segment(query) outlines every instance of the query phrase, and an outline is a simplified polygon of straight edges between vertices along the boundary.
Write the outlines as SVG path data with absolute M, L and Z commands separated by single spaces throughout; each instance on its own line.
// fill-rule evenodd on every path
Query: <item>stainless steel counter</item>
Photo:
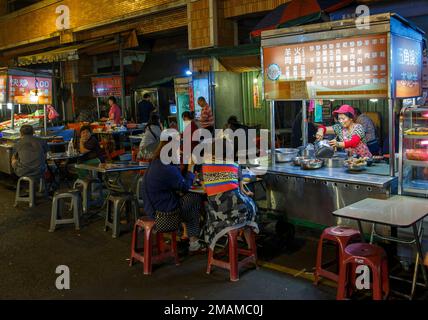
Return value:
M 376 164 L 361 173 L 348 173 L 345 168 L 324 168 L 313 170 L 304 170 L 297 166 L 287 163 L 282 164 L 275 164 L 277 165 L 267 167 L 267 172 L 273 174 L 280 174 L 297 177 L 327 181 L 338 182 L 353 183 L 361 185 L 373 186 L 381 188 L 385 188 L 392 184 L 397 182 L 398 177 L 391 177 L 387 175 L 382 175 L 382 173 L 389 173 L 389 165 L 385 164 Z
M 373 174 L 374 173 L 386 172 L 388 165 L 384 164 L 377 164 L 373 167 L 368 168 L 364 173 L 349 173 L 343 168 L 323 168 L 315 170 L 304 170 L 291 164 L 286 163 L 265 167 L 265 180 L 267 196 L 267 205 L 269 209 L 280 214 L 284 214 L 290 219 L 296 219 L 305 222 L 327 226 L 338 224 L 354 225 L 353 221 L 338 220 L 333 216 L 332 212 L 359 201 L 368 198 L 387 199 L 394 193 L 397 187 L 398 179 L 390 176 Z M 256 173 L 264 168 L 253 169 Z

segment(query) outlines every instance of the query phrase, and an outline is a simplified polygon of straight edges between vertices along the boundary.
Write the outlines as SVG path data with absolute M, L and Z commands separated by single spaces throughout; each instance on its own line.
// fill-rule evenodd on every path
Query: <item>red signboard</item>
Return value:
M 18 104 L 52 104 L 52 79 L 44 77 L 32 77 L 9 75 L 9 101 Z
M 122 93 L 122 85 L 121 76 L 112 76 L 108 77 L 92 77 L 92 89 L 94 97 L 108 97 L 110 96 L 121 97 Z M 136 76 L 127 76 L 125 79 L 126 90 L 126 94 L 129 95 L 130 93 L 131 84 L 135 81 Z
M 263 48 L 264 92 L 266 99 L 300 100 L 306 98 L 296 96 L 297 93 L 291 90 L 291 84 L 300 81 L 305 82 L 311 98 L 335 98 L 388 97 L 388 60 L 387 35 L 370 35 L 372 36 L 356 37 L 312 42 Z
M 119 97 L 121 96 L 122 84 L 121 77 L 119 76 L 112 76 L 110 77 L 100 77 L 92 78 L 92 82 L 93 94 L 94 97 L 103 97 L 114 96 Z

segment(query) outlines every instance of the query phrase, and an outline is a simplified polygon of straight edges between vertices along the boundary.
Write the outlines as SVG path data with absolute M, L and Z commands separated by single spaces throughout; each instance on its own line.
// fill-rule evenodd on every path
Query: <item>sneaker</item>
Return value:
M 194 242 L 190 242 L 189 247 L 189 254 L 196 254 L 201 253 L 206 251 L 206 250 L 205 246 L 200 243 L 200 241 L 192 241 Z

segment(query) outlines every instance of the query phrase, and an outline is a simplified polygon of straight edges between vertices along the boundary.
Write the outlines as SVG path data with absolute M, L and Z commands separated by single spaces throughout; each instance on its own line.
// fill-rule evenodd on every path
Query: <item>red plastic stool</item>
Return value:
M 337 294 L 337 300 L 342 300 L 346 298 L 346 290 L 349 285 L 349 280 L 351 279 L 353 285 L 355 282 L 355 270 L 357 265 L 366 265 L 371 271 L 372 278 L 371 285 L 374 300 L 382 300 L 383 294 L 386 299 L 389 293 L 389 281 L 387 257 L 385 251 L 380 247 L 372 244 L 364 243 L 354 243 L 356 244 L 351 244 L 345 248 L 342 264 L 340 270 Z
M 340 270 L 344 250 L 348 244 L 362 241 L 361 235 L 359 231 L 348 227 L 336 226 L 334 227 L 330 227 L 325 229 L 322 234 L 319 241 L 318 245 L 316 265 L 314 276 L 315 276 L 314 284 L 317 285 L 320 277 L 324 277 L 336 282 L 338 283 L 339 275 L 323 268 L 324 267 L 331 264 L 333 262 L 322 264 L 322 256 L 323 246 L 324 240 L 329 240 L 338 244 L 338 253 L 336 259 Z
M 212 266 L 216 266 L 230 271 L 230 280 L 234 282 L 239 280 L 239 269 L 243 266 L 250 263 L 254 263 L 257 268 L 257 250 L 255 238 L 255 233 L 251 230 L 250 236 L 250 240 L 249 249 L 244 249 L 238 248 L 238 239 L 239 231 L 245 229 L 245 227 L 241 227 L 232 230 L 227 233 L 228 241 L 229 261 L 224 261 L 214 258 L 214 251 L 210 247 L 208 254 L 208 259 L 207 274 L 210 274 Z M 238 255 L 242 255 L 246 257 L 238 262 Z
M 149 276 L 152 272 L 152 264 L 160 262 L 172 257 L 175 259 L 175 264 L 179 266 L 179 262 L 177 246 L 176 232 L 170 232 L 171 236 L 171 245 L 167 245 L 164 240 L 164 233 L 156 232 L 156 239 L 157 255 L 152 254 L 153 245 L 152 240 L 153 230 L 155 226 L 155 220 L 144 217 L 137 220 L 134 227 L 132 238 L 131 251 L 130 266 L 133 266 L 134 259 L 144 264 L 144 274 Z M 138 246 L 138 234 L 143 229 L 144 231 L 144 247 L 142 251 Z

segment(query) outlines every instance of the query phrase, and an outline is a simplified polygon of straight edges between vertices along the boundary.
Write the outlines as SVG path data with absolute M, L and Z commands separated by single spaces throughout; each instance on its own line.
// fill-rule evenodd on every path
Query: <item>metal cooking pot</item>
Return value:
M 334 148 L 331 146 L 330 145 L 328 140 L 321 140 L 315 144 L 315 156 L 318 158 L 332 158 L 334 154 Z
M 310 158 L 303 156 L 300 156 L 293 158 L 293 164 L 296 166 L 300 166 L 302 161 L 307 159 L 311 159 Z
M 333 157 L 331 158 L 325 158 L 321 159 L 324 161 L 324 166 L 328 168 L 340 168 L 344 166 L 344 164 L 345 158 L 339 157 Z
M 289 162 L 293 160 L 293 158 L 297 157 L 299 151 L 298 149 L 290 148 L 280 148 L 275 150 L 275 160 L 278 162 Z

